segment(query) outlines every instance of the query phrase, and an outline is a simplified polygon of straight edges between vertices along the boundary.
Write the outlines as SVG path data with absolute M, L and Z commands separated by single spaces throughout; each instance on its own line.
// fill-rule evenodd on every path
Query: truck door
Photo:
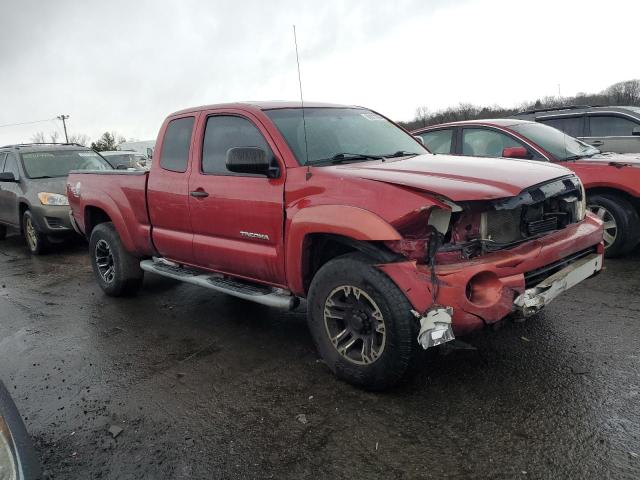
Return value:
M 259 147 L 264 149 L 273 162 L 279 163 L 275 147 L 266 130 L 256 119 L 232 113 L 216 113 L 201 117 L 197 145 L 200 150 L 195 156 L 189 182 L 191 223 L 194 235 L 193 244 L 196 264 L 214 270 L 278 285 L 284 285 L 283 222 L 283 202 L 285 169 L 281 167 L 279 179 L 256 175 L 234 173 L 226 169 L 226 153 L 232 147 Z
M 195 121 L 195 115 L 172 118 L 166 125 L 159 137 L 162 143 L 159 147 L 159 156 L 150 173 L 147 188 L 147 199 L 149 215 L 152 227 L 152 237 L 154 245 L 161 255 L 175 261 L 187 263 L 194 263 L 192 244 L 193 233 L 190 221 L 188 179 L 191 172 L 191 164 L 190 160 L 192 139 Z

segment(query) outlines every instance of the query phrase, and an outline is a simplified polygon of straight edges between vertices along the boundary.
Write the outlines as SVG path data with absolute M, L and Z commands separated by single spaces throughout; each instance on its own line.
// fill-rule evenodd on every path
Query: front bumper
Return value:
M 529 290 L 553 280 L 554 276 L 590 255 L 595 255 L 599 261 L 597 270 L 601 269 L 604 250 L 602 242 L 602 221 L 588 214 L 584 221 L 540 238 L 522 244 L 517 247 L 492 253 L 465 262 L 436 266 L 437 286 L 432 285 L 430 268 L 407 261 L 377 266 L 383 271 L 405 292 L 415 311 L 424 315 L 435 306 L 453 307 L 452 324 L 453 332 L 457 335 L 463 335 L 499 321 L 520 308 L 514 302 L 528 291 L 543 303 L 550 293 L 540 297 L 541 291 L 534 292 Z M 556 284 L 553 289 L 553 298 L 570 286 L 562 289 Z M 554 269 L 548 269 L 556 265 L 561 265 Z M 572 275 L 571 286 L 575 285 Z M 567 262 L 571 257 L 577 260 Z M 535 278 L 534 285 L 529 279 Z
M 44 234 L 53 236 L 73 234 L 74 230 L 69 217 L 70 208 L 66 206 L 38 205 L 40 206 L 32 206 L 31 210 L 36 228 Z

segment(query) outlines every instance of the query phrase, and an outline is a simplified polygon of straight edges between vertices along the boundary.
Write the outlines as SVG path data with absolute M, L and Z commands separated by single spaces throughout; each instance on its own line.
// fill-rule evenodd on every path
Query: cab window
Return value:
M 165 131 L 160 160 L 160 165 L 163 169 L 178 172 L 185 172 L 187 168 L 192 133 L 194 122 L 194 117 L 186 117 L 170 121 Z
M 441 154 L 447 154 L 451 153 L 453 133 L 453 129 L 445 129 L 441 130 L 436 130 L 418 134 L 423 140 L 425 145 L 432 153 Z
M 526 147 L 525 145 L 509 136 L 500 132 L 494 130 L 478 128 L 464 128 L 462 132 L 462 155 L 485 157 L 501 157 L 504 148 L 515 147 Z

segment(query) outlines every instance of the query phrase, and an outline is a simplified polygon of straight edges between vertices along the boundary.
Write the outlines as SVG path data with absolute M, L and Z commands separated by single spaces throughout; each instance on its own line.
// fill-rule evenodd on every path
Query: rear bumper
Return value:
M 531 289 L 587 257 L 598 264 L 591 275 L 601 268 L 604 249 L 602 242 L 602 222 L 589 214 L 584 221 L 549 235 L 523 244 L 515 248 L 496 252 L 468 261 L 436 267 L 437 288 L 431 282 L 431 275 L 428 267 L 410 262 L 403 262 L 378 266 L 405 292 L 415 311 L 422 313 L 428 311 L 434 304 L 453 308 L 452 324 L 455 335 L 462 335 L 499 321 L 518 309 L 515 301 Z M 568 288 L 560 289 L 556 285 L 554 297 Z M 583 277 L 569 286 L 572 286 L 587 277 Z M 434 303 L 434 290 L 437 297 Z

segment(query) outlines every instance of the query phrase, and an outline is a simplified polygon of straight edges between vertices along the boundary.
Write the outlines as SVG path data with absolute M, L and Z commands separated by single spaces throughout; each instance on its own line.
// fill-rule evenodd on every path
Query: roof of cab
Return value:
M 193 113 L 201 111 L 214 109 L 233 108 L 264 110 L 295 108 L 301 108 L 303 104 L 299 101 L 242 101 L 240 102 L 226 103 L 206 105 L 184 109 L 173 113 L 169 115 L 170 117 L 187 113 Z M 304 102 L 304 108 L 364 108 L 356 106 L 328 103 L 316 102 Z

